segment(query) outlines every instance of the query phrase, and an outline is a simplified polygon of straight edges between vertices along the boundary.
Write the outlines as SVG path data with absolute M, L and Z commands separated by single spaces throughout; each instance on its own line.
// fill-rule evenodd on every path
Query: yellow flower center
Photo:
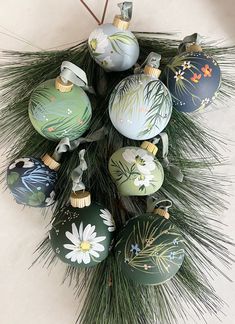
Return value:
M 97 39 L 92 39 L 90 42 L 90 47 L 91 47 L 93 51 L 95 51 L 97 47 Z
M 86 252 L 90 250 L 91 246 L 90 242 L 86 241 L 82 241 L 80 245 L 80 249 L 84 252 Z
M 145 165 L 145 162 L 138 154 L 135 158 L 136 164 Z
M 139 177 L 140 180 L 144 180 L 145 178 L 145 177 L 142 173 Z

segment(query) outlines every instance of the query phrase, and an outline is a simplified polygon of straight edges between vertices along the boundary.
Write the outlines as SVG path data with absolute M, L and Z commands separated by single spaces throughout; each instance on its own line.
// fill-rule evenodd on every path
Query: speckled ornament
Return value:
M 111 95 L 109 103 L 109 115 L 113 125 L 121 134 L 128 138 L 136 140 L 141 140 L 153 138 L 161 132 L 167 125 L 170 119 L 172 111 L 172 101 L 170 93 L 166 87 L 155 75 L 147 74 L 137 74 L 126 77 L 118 84 Z
M 221 84 L 221 72 L 218 63 L 211 56 L 200 51 L 192 52 L 184 52 L 174 57 L 170 63 L 166 67 L 164 73 L 164 81 L 171 93 L 174 107 L 181 112 L 192 112 L 198 109 L 203 109 L 210 104 L 211 104 L 217 95 Z
M 12 193 L 17 203 L 29 206 L 36 207 L 46 207 L 52 205 L 55 201 L 55 186 L 57 179 L 57 172 L 51 169 L 47 166 L 39 159 L 32 157 L 24 157 L 14 160 L 9 166 L 7 170 L 7 181 L 8 187 Z
M 124 196 L 141 196 L 153 194 L 155 192 L 162 186 L 164 178 L 164 172 L 162 166 L 155 156 L 157 148 L 156 146 L 149 142 L 144 142 L 141 147 L 133 147 L 135 146 L 121 148 L 114 153 L 111 157 L 108 164 L 109 171 L 116 185 L 119 192 Z M 150 150 L 148 152 L 147 148 Z
M 132 67 L 136 62 L 139 56 L 139 45 L 137 40 L 134 34 L 130 31 L 126 29 L 128 22 L 123 22 L 120 17 L 119 21 L 121 24 L 115 23 L 115 19 L 113 24 L 109 23 L 101 25 L 90 34 L 88 41 L 88 47 L 91 55 L 96 62 L 107 71 L 123 71 L 128 69 Z M 122 23 L 122 22 L 124 23 L 124 28 Z
M 171 279 L 179 270 L 184 260 L 184 246 L 183 239 L 178 229 L 168 220 L 160 216 L 149 213 L 147 213 L 131 219 L 120 233 L 115 249 L 115 253 L 121 268 L 125 276 L 137 283 L 145 285 L 160 285 Z
M 65 207 L 58 212 L 59 216 L 57 215 L 49 235 L 51 246 L 57 256 L 64 262 L 72 266 L 81 268 L 92 267 L 104 260 L 108 255 L 113 237 L 113 233 L 115 229 L 115 226 L 113 218 L 109 211 L 96 203 L 92 203 L 90 206 L 82 208 L 76 208 L 71 206 Z
M 55 88 L 55 79 L 48 80 L 39 85 L 32 93 L 29 104 L 29 116 L 33 126 L 39 134 L 50 140 L 57 141 L 67 136 L 71 140 L 79 138 L 88 128 L 92 113 L 90 102 L 88 97 L 83 89 L 75 85 L 67 92 L 63 92 Z

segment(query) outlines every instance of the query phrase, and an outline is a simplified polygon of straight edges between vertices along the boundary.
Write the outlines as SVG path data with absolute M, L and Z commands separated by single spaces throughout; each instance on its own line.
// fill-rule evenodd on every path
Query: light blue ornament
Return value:
M 125 3 L 120 4 L 121 8 L 121 16 L 115 16 L 113 23 L 104 24 L 100 26 L 91 33 L 88 40 L 88 47 L 91 55 L 97 63 L 107 71 L 123 71 L 128 69 L 132 67 L 136 62 L 139 56 L 139 45 L 137 40 L 133 33 L 127 30 L 131 16 L 132 7 L 132 3 L 128 2 L 123 2 Z
M 136 140 L 143 140 L 152 138 L 161 133 L 168 123 L 170 119 L 172 111 L 172 101 L 170 93 L 166 87 L 158 78 L 160 71 L 158 68 L 161 56 L 152 52 L 147 59 L 147 63 L 143 74 L 137 74 L 129 76 L 121 81 L 115 88 L 110 98 L 109 105 L 109 112 L 110 118 L 117 131 L 128 138 Z

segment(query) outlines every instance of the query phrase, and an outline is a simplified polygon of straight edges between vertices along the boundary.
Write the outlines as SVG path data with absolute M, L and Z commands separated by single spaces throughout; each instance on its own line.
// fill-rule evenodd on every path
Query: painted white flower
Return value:
M 100 253 L 97 253 L 105 250 L 104 246 L 98 242 L 104 241 L 106 238 L 106 236 L 97 237 L 97 233 L 95 231 L 95 226 L 90 224 L 89 224 L 83 229 L 83 222 L 81 222 L 79 228 L 79 232 L 74 222 L 72 225 L 72 234 L 68 231 L 65 233 L 66 237 L 74 244 L 64 244 L 64 248 L 71 250 L 65 257 L 73 262 L 77 262 L 79 264 L 83 263 L 86 264 L 90 263 L 91 259 L 91 256 L 98 258 Z
M 148 187 L 153 179 L 154 177 L 153 175 L 143 174 L 139 175 L 134 181 L 134 185 L 139 187 L 143 186 Z
M 150 174 L 156 167 L 154 160 L 154 156 L 152 156 L 143 150 L 141 149 L 126 149 L 123 153 L 122 155 L 125 160 L 130 163 L 135 163 L 137 167 L 141 174 Z
M 177 72 L 176 70 L 174 78 L 176 79 L 176 82 L 180 80 L 183 80 L 185 78 L 183 76 L 185 72 L 184 72 L 180 70 Z
M 53 204 L 55 199 L 54 200 L 55 196 L 55 191 L 52 191 L 50 194 L 50 196 L 46 198 L 45 202 L 48 207 L 50 205 Z
M 110 68 L 114 66 L 113 61 L 112 61 L 110 56 L 105 57 L 101 62 L 101 65 L 105 68 Z
M 16 167 L 25 168 L 30 168 L 34 166 L 34 162 L 29 160 L 31 159 L 29 158 L 19 158 L 21 159 L 16 159 L 9 167 L 9 169 L 12 169 Z
M 206 105 L 210 102 L 210 98 L 206 98 L 201 101 L 201 105 Z
M 181 65 L 183 68 L 183 70 L 190 69 L 191 67 L 191 62 L 189 61 L 183 61 L 185 62 Z
M 107 35 L 104 34 L 101 28 L 99 28 L 95 30 L 90 34 L 88 41 L 90 48 L 94 53 L 101 54 L 105 52 L 105 50 L 109 43 L 107 36 Z
M 101 211 L 100 215 L 103 220 L 104 218 L 103 223 L 108 226 L 108 231 L 111 232 L 115 231 L 115 225 L 114 220 L 110 212 L 106 209 L 102 209 L 99 211 Z

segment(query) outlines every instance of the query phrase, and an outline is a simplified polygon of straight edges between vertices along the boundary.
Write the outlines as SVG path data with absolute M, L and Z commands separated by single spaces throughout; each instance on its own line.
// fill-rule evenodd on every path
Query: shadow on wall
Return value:
M 208 0 L 209 3 L 210 1 L 211 13 L 212 13 L 214 17 L 216 17 L 218 22 L 218 26 L 222 26 L 221 28 L 225 31 L 228 36 L 228 41 L 230 41 L 234 43 L 235 39 L 235 23 L 234 19 L 235 9 L 235 1 L 233 0 Z

